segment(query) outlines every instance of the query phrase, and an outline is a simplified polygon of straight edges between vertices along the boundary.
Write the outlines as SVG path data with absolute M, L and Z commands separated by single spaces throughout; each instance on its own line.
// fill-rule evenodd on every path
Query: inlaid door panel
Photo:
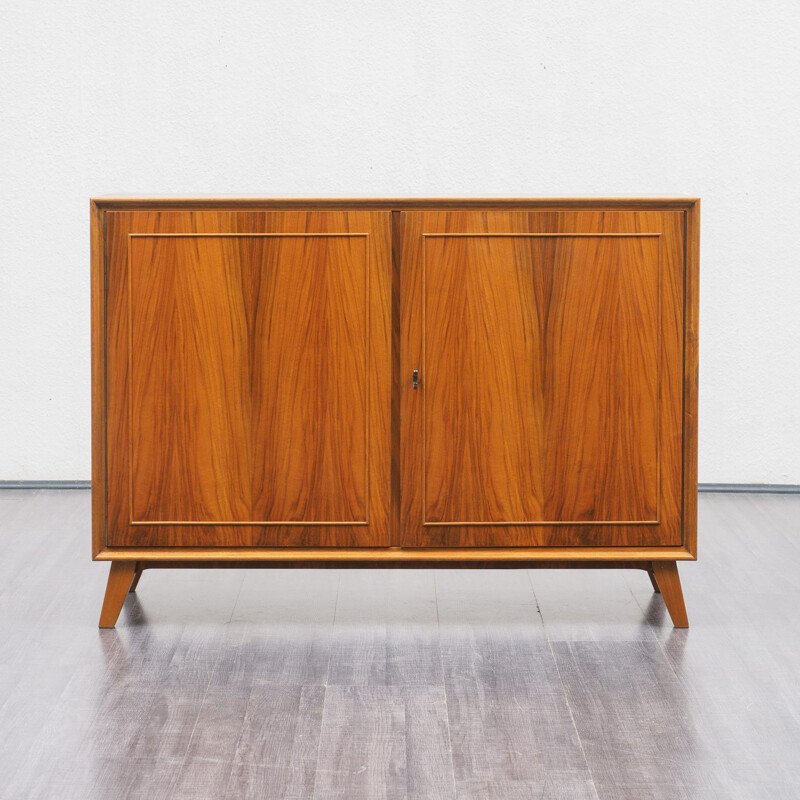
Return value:
M 682 214 L 645 212 L 424 212 L 404 214 L 402 261 L 402 521 L 406 546 L 484 546 L 669 545 L 681 543 L 681 439 L 683 271 Z M 409 376 L 419 369 L 418 389 L 414 389 Z
M 389 545 L 390 303 L 390 214 L 378 212 L 116 212 L 107 214 L 108 358 L 108 541 L 109 545 L 257 546 Z

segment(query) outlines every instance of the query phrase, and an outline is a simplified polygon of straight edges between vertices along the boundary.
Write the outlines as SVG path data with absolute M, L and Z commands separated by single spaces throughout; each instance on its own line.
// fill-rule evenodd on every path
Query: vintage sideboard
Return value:
M 100 626 L 113 628 L 126 597 L 146 568 L 213 566 L 292 567 L 324 566 L 504 568 L 561 567 L 627 567 L 647 570 L 677 627 L 688 625 L 676 563 L 696 558 L 699 200 L 685 199 L 109 199 L 91 201 L 93 452 L 93 559 L 111 562 Z

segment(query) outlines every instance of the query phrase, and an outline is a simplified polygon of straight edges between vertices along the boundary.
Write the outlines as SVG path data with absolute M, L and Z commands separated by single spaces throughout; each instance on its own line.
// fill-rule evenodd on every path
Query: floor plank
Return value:
M 564 570 L 534 569 L 529 572 L 537 603 L 541 613 L 546 637 L 552 641 L 619 641 L 652 640 L 656 637 L 654 626 L 643 617 L 642 609 L 630 585 L 634 581 L 641 584 L 641 591 L 653 595 L 662 603 L 660 597 L 653 592 L 647 573 L 641 570 L 574 569 Z
M 668 796 L 715 798 L 733 797 L 733 785 L 712 744 L 703 737 L 690 707 L 691 698 L 666 659 L 660 642 L 630 642 L 556 642 L 553 646 L 582 745 L 600 797 L 614 798 Z
M 549 642 L 545 638 L 527 570 L 437 573 L 436 580 L 441 629 L 440 635 L 455 779 L 459 797 L 557 797 L 596 798 L 593 782 L 569 710 L 566 697 Z
M 340 572 L 333 570 L 267 570 L 252 569 L 243 571 L 245 576 L 225 638 L 225 642 L 213 681 L 217 684 L 233 685 L 245 688 L 269 684 L 321 686 L 327 683 L 331 657 L 333 626 L 340 579 Z
M 425 686 L 442 683 L 441 659 L 438 647 L 436 599 L 433 570 L 353 570 L 342 577 L 337 599 L 329 680 L 330 684 L 344 686 L 369 685 L 386 686 L 415 684 Z
M 325 800 L 332 798 L 351 798 L 427 800 L 449 800 L 455 797 L 444 691 L 440 687 L 404 686 L 330 686 L 326 695 L 314 798 Z
M 267 797 L 285 800 L 299 800 L 312 797 L 314 791 L 326 687 L 311 686 L 264 685 L 252 689 L 244 715 L 225 796 L 233 800 L 243 797 Z

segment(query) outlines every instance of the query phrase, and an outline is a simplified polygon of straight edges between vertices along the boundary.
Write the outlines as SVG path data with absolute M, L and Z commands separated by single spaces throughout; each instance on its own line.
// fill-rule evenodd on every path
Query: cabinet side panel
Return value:
M 685 214 L 685 284 L 684 288 L 685 306 L 684 381 L 683 454 L 683 523 L 684 545 L 691 554 L 697 557 L 698 452 L 698 399 L 699 377 L 699 259 L 700 237 L 700 200 L 696 200 L 692 207 Z
M 106 544 L 106 423 L 105 360 L 106 356 L 105 337 L 106 333 L 105 294 L 105 213 L 92 201 L 90 209 L 91 315 L 91 372 L 92 394 L 92 553 L 94 558 Z

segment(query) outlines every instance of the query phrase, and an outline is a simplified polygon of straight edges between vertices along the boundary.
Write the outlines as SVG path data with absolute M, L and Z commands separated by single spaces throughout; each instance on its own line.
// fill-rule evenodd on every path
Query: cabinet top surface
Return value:
M 661 210 L 690 210 L 699 204 L 699 198 L 472 198 L 323 198 L 295 197 L 283 198 L 239 197 L 136 197 L 114 196 L 91 198 L 91 204 L 101 210 L 134 210 L 199 208 L 304 208 L 408 210 L 413 209 L 490 209 L 501 208 L 558 210 L 563 209 Z

